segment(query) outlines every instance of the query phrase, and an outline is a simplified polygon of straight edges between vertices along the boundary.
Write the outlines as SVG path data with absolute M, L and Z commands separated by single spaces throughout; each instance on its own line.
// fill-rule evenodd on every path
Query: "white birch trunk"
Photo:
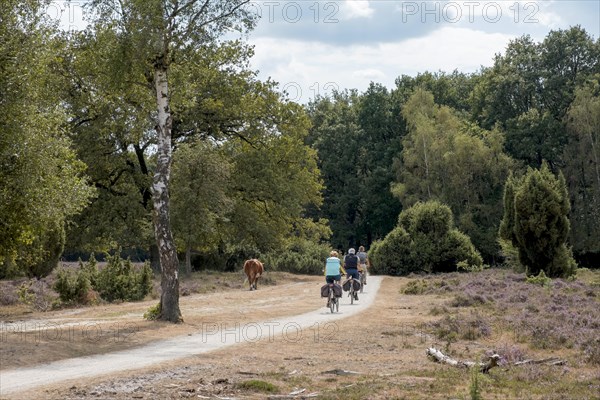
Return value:
M 161 287 L 160 314 L 159 319 L 174 322 L 181 322 L 182 318 L 179 306 L 178 258 L 171 230 L 169 208 L 170 208 L 169 191 L 170 171 L 172 154 L 171 143 L 171 126 L 172 122 L 169 104 L 169 98 L 167 74 L 167 68 L 163 65 L 157 64 L 154 71 L 154 80 L 156 92 L 158 119 L 158 123 L 156 128 L 158 137 L 157 156 L 157 164 L 153 182 L 154 221 L 155 236 L 160 256 L 161 272 Z

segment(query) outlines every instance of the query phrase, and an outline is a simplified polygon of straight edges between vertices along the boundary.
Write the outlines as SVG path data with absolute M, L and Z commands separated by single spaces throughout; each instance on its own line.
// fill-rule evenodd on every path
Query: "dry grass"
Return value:
M 504 364 L 479 379 L 480 391 L 483 399 L 595 399 L 600 388 L 600 376 L 596 364 L 585 356 L 584 343 L 598 339 L 598 329 L 587 329 L 598 312 L 587 315 L 588 310 L 598 310 L 598 272 L 589 272 L 584 279 L 573 282 L 556 281 L 552 289 L 527 285 L 522 276 L 503 270 L 492 270 L 477 274 L 455 274 L 413 278 L 385 278 L 373 307 L 363 314 L 303 331 L 299 340 L 291 341 L 281 339 L 244 344 L 139 371 L 92 379 L 88 382 L 54 386 L 37 392 L 22 394 L 22 398 L 73 399 L 187 398 L 226 397 L 245 399 L 264 399 L 267 394 L 244 382 L 258 381 L 261 387 L 275 387 L 279 395 L 306 389 L 302 394 L 317 393 L 323 399 L 469 399 L 470 371 L 435 363 L 426 358 L 425 349 L 430 346 L 441 348 L 457 359 L 480 360 L 493 351 L 503 354 Z M 289 275 L 277 279 L 276 285 L 265 287 L 251 293 L 236 287 L 214 293 L 192 294 L 181 299 L 186 325 L 176 326 L 142 322 L 133 315 L 154 303 L 116 305 L 81 311 L 85 318 L 112 315 L 133 321 L 141 330 L 134 336 L 143 342 L 148 337 L 182 334 L 205 320 L 225 322 L 263 320 L 271 315 L 298 314 L 324 305 L 318 294 L 321 277 L 296 277 Z M 526 315 L 531 315 L 530 327 L 549 319 L 559 332 L 578 331 L 564 343 L 553 338 L 550 346 L 545 348 L 536 341 L 536 331 L 517 329 Z M 529 365 L 516 367 L 511 363 L 526 358 L 543 358 L 550 355 L 567 360 L 566 366 Z M 417 295 L 404 294 L 403 289 L 418 278 L 427 288 Z M 566 308 L 553 310 L 562 316 L 575 311 L 579 319 L 588 316 L 587 326 L 578 319 L 561 319 L 552 317 L 552 305 Z M 357 375 L 338 375 L 326 372 L 337 369 L 355 371 Z M 291 309 L 276 307 L 280 298 L 293 305 Z M 546 332 L 545 338 L 555 337 L 553 332 Z M 578 320 L 577 330 L 570 324 Z

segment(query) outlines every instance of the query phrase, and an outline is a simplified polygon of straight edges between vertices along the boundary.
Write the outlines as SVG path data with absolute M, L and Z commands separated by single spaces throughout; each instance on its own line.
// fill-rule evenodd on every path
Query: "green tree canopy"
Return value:
M 568 142 L 568 136 L 564 123 L 564 117 L 575 95 L 575 88 L 595 73 L 600 73 L 600 39 L 594 40 L 581 26 L 575 26 L 568 29 L 551 31 L 542 42 L 536 44 L 528 34 L 509 43 L 504 55 L 497 55 L 493 66 L 484 70 L 471 95 L 472 118 L 487 130 L 497 126 L 506 133 L 505 148 L 510 155 L 532 167 L 540 167 L 543 160 L 547 161 L 555 171 L 562 163 L 563 151 Z
M 564 173 L 570 195 L 571 203 L 570 219 L 572 224 L 570 241 L 575 252 L 581 254 L 600 254 L 600 191 L 600 75 L 596 75 L 588 84 L 582 86 L 575 91 L 575 98 L 567 114 L 567 126 L 570 136 L 570 144 L 565 150 L 564 158 L 565 162 Z
M 205 252 L 210 252 L 215 250 L 222 239 L 220 233 L 232 206 L 232 202 L 228 196 L 232 166 L 225 156 L 220 152 L 218 147 L 207 141 L 190 144 L 181 144 L 174 154 L 172 186 L 172 219 L 175 238 L 179 248 L 186 252 L 186 270 L 191 273 L 191 250 L 199 250 Z
M 71 148 L 66 125 L 67 113 L 61 102 L 56 85 L 60 80 L 55 68 L 59 61 L 57 57 L 63 43 L 56 31 L 43 18 L 43 3 L 35 1 L 9 1 L 3 3 L 0 13 L 0 128 L 0 264 L 0 277 L 23 273 L 34 276 L 45 276 L 56 266 L 64 244 L 64 228 L 67 220 L 82 209 L 93 194 L 83 174 L 85 165 L 77 159 Z
M 457 226 L 469 235 L 476 246 L 490 262 L 495 258 L 499 250 L 495 240 L 501 217 L 502 188 L 509 170 L 513 164 L 511 159 L 502 151 L 503 135 L 496 130 L 489 131 L 483 130 L 456 116 L 454 110 L 436 104 L 432 94 L 422 89 L 417 89 L 404 105 L 403 115 L 407 123 L 409 132 L 403 140 L 403 149 L 395 165 L 396 181 L 392 190 L 406 208 L 419 201 L 438 200 L 449 205 L 457 219 Z

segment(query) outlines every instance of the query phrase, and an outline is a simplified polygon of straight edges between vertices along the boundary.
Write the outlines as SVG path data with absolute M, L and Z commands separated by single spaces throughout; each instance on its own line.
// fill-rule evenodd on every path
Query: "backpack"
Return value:
M 348 254 L 345 258 L 344 260 L 346 269 L 357 269 L 358 267 L 358 262 L 359 260 L 357 256 L 353 254 Z
M 366 264 L 367 257 L 367 253 L 365 252 L 358 252 L 357 255 L 359 259 L 361 264 Z

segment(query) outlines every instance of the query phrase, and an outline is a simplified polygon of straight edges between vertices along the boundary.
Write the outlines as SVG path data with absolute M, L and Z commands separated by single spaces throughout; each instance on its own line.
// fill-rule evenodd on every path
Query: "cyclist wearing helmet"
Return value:
M 358 281 L 360 280 L 358 269 L 359 265 L 359 258 L 356 256 L 354 248 L 350 248 L 347 255 L 344 258 L 344 268 L 349 279 L 351 277 Z M 355 294 L 355 300 L 358 300 L 358 296 L 359 295 Z

